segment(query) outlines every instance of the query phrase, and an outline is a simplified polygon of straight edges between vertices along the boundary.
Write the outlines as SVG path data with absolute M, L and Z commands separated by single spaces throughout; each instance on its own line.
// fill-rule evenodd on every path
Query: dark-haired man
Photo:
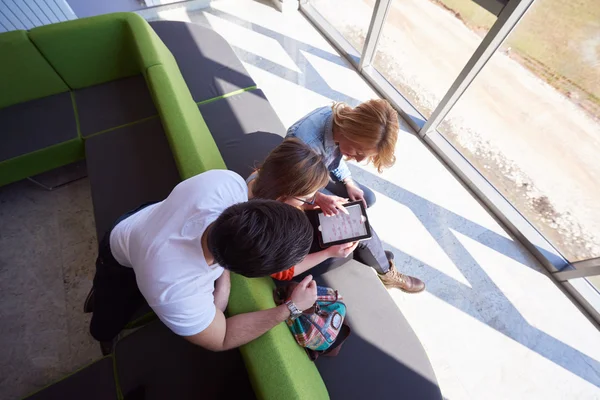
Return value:
M 253 340 L 289 317 L 292 312 L 309 308 L 316 301 L 316 284 L 309 276 L 297 287 L 288 303 L 271 309 L 239 315 L 226 319 L 223 313 L 227 305 L 229 294 L 229 270 L 248 277 L 268 276 L 286 269 L 301 261 L 309 251 L 313 234 L 312 228 L 303 212 L 288 205 L 274 201 L 247 201 L 247 186 L 240 176 L 230 171 L 214 170 L 193 177 L 177 185 L 164 201 L 143 207 L 121 218 L 100 245 L 93 294 L 93 315 L 90 328 L 93 336 L 102 343 L 110 342 L 120 331 L 145 299 L 165 325 L 175 333 L 200 346 L 216 351 L 231 349 Z

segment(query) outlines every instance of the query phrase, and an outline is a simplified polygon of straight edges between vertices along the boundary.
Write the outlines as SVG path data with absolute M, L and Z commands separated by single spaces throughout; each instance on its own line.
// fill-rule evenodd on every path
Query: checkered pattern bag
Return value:
M 349 328 L 343 323 L 346 315 L 346 306 L 337 291 L 327 287 L 317 286 L 317 301 L 313 307 L 304 311 L 305 312 L 294 320 L 288 319 L 286 322 L 295 339 L 299 345 L 307 349 L 309 355 L 313 360 L 317 358 L 319 353 L 326 354 L 335 347 L 336 349 L 349 334 Z M 276 289 L 275 297 L 278 303 L 283 303 L 288 298 L 293 289 L 294 285 Z M 334 347 L 334 343 L 340 336 L 340 340 Z

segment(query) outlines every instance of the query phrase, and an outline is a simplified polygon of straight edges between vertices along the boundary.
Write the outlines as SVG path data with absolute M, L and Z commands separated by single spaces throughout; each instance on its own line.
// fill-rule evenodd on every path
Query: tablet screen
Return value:
M 339 211 L 335 216 L 327 217 L 321 213 L 319 215 L 319 221 L 321 228 L 321 233 L 324 244 L 367 235 L 367 229 L 365 225 L 364 219 L 360 205 L 359 204 L 347 206 L 346 209 L 349 213 L 349 215 Z

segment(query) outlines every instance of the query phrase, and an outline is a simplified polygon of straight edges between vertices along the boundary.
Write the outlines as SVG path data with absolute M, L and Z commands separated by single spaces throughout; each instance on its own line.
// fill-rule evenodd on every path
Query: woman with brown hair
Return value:
M 329 182 L 329 172 L 323 161 L 323 157 L 315 152 L 307 145 L 297 138 L 287 138 L 268 155 L 261 167 L 247 179 L 248 187 L 248 198 L 261 198 L 281 201 L 296 207 L 308 210 L 315 208 L 318 194 Z M 381 242 L 372 228 L 372 238 L 366 241 L 342 244 L 322 249 L 315 237 L 309 254 L 301 263 L 272 277 L 281 280 L 288 280 L 331 258 L 345 258 L 353 252 L 358 260 L 374 268 L 383 282 L 388 287 L 396 287 L 407 292 L 418 292 L 424 290 L 424 284 L 416 278 L 404 275 L 398 272 L 394 265 L 392 253 L 384 250 Z M 342 206 L 341 211 L 346 212 Z
M 314 208 L 316 193 L 327 185 L 329 181 L 329 175 L 321 156 L 316 153 L 299 139 L 288 138 L 273 150 L 267 157 L 263 164 L 247 179 L 249 199 L 256 198 L 275 200 L 306 210 Z M 317 240 L 314 240 L 310 253 L 301 263 L 283 272 L 273 275 L 273 278 L 280 280 L 289 280 L 330 258 L 345 258 L 355 250 L 359 243 L 348 243 L 321 249 Z

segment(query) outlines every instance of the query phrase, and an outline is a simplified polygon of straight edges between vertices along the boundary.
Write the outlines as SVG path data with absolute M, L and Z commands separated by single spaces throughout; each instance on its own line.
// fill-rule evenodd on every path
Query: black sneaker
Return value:
M 118 334 L 116 337 L 109 341 L 99 341 L 100 345 L 101 351 L 104 357 L 105 356 L 111 354 L 113 351 L 119 338 Z
M 93 312 L 94 300 L 94 295 L 95 291 L 93 286 L 85 299 L 84 306 L 84 313 L 91 313 Z

